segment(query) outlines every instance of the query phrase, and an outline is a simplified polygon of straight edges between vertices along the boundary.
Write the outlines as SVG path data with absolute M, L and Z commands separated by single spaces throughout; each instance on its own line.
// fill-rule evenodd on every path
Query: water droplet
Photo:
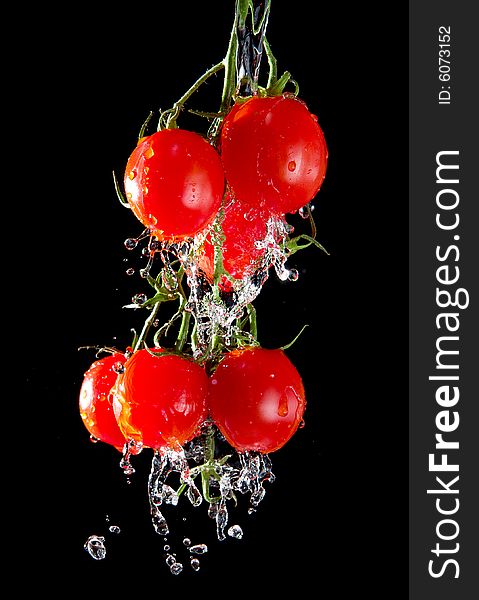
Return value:
M 192 558 L 191 561 L 191 566 L 195 571 L 199 571 L 200 567 L 200 561 L 196 558 Z
M 119 361 L 118 361 L 114 363 L 113 367 L 113 371 L 118 374 L 121 374 L 125 372 L 125 367 L 123 363 Z
M 242 539 L 243 535 L 243 531 L 241 527 L 238 525 L 232 525 L 228 530 L 227 532 L 230 537 L 237 539 Z
M 288 169 L 290 172 L 294 172 L 296 168 L 296 162 L 293 160 L 288 163 Z
M 288 279 L 290 281 L 297 281 L 299 277 L 299 274 L 297 270 L 297 269 L 293 269 L 295 268 L 289 270 Z
M 123 454 L 122 458 L 120 462 L 120 468 L 122 468 L 124 473 L 127 477 L 135 473 L 135 469 L 133 467 L 131 463 L 131 456 L 139 454 L 142 450 L 143 447 L 141 443 L 131 439 L 125 443 L 123 450 Z M 126 480 L 130 483 L 130 479 Z
M 120 527 L 113 525 L 112 525 L 109 527 L 109 531 L 112 533 L 119 534 L 121 531 Z
M 289 224 L 285 224 L 285 229 L 288 235 L 294 233 L 294 226 L 293 226 Z
M 211 503 L 208 508 L 208 517 L 214 519 L 216 518 L 216 516 L 218 509 L 218 504 L 216 503 Z
M 142 305 L 147 299 L 147 295 L 143 293 L 140 293 L 133 296 L 132 301 L 133 305 L 134 304 Z
M 105 558 L 106 554 L 106 549 L 104 544 L 105 538 L 100 536 L 92 535 L 87 540 L 84 545 L 85 550 L 96 560 L 101 560 Z
M 251 209 L 244 213 L 244 216 L 243 214 L 244 219 L 251 222 L 254 218 L 256 214 L 256 210 L 253 208 L 251 208 Z
M 134 275 L 135 271 L 133 268 L 129 268 L 126 270 L 126 274 L 129 276 L 130 276 Z
M 309 207 L 310 206 L 306 205 L 302 207 L 301 207 L 298 212 L 300 216 L 304 219 L 308 219 L 309 217 Z
M 124 241 L 124 245 L 127 250 L 132 250 L 136 248 L 138 243 L 138 240 L 134 238 L 128 238 Z
M 208 550 L 208 548 L 206 544 L 197 544 L 192 546 L 191 547 L 190 545 L 189 550 L 192 554 L 196 554 L 200 555 L 205 554 Z
M 129 172 L 128 177 L 130 180 L 134 180 L 136 178 L 137 174 L 137 173 L 136 169 L 134 169 Z
M 188 538 L 184 538 L 183 541 L 184 546 L 189 547 L 191 544 L 191 540 Z
M 175 562 L 175 563 L 170 566 L 170 570 L 172 574 L 176 575 L 180 574 L 183 570 L 183 565 L 180 563 Z

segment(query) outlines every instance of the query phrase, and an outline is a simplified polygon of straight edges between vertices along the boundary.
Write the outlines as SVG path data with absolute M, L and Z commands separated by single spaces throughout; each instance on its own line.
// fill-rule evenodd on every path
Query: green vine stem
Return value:
M 221 61 L 206 71 L 183 95 L 173 106 L 171 109 L 162 113 L 159 120 L 158 127 L 158 131 L 165 128 L 169 129 L 178 127 L 176 121 L 183 106 L 186 102 L 200 87 L 207 79 L 225 67 L 225 62 Z
M 152 325 L 155 320 L 159 310 L 161 302 L 159 301 L 155 304 L 154 304 L 148 317 L 145 321 L 143 328 L 135 343 L 133 347 L 133 352 L 135 352 L 141 348 L 145 340 Z
M 175 346 L 175 350 L 180 353 L 182 352 L 184 347 L 187 340 L 190 322 L 191 317 L 191 313 L 185 310 L 186 301 L 183 297 L 180 306 L 179 312 L 182 311 L 182 319 L 179 332 Z
M 279 81 L 277 77 L 277 64 L 265 36 L 271 4 L 271 0 L 266 0 L 263 7 L 262 2 L 255 7 L 255 0 L 236 0 L 235 9 L 235 16 L 229 40 L 227 51 L 224 59 L 210 68 L 200 77 L 192 85 L 171 108 L 161 113 L 159 118 L 157 130 L 177 128 L 177 120 L 184 105 L 189 99 L 211 76 L 224 69 L 224 79 L 219 113 L 189 110 L 193 113 L 213 120 L 208 136 L 214 138 L 223 117 L 227 113 L 241 88 L 244 95 L 256 94 L 258 90 L 258 78 L 262 55 L 264 49 L 266 53 L 269 67 L 268 90 L 282 90 L 291 77 L 289 73 L 285 73 Z M 142 134 L 151 117 L 149 116 L 141 129 Z
M 249 303 L 246 307 L 247 312 L 249 321 L 250 332 L 254 339 L 257 341 L 258 335 L 256 310 L 253 304 Z

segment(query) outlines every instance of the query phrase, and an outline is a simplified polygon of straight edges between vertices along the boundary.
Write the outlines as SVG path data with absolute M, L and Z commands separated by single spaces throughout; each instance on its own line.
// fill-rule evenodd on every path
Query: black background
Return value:
M 304 378 L 308 399 L 306 423 L 286 447 L 271 456 L 276 477 L 256 515 L 247 517 L 244 502 L 230 517 L 244 528 L 244 539 L 218 542 L 204 506 L 167 512 L 173 533 L 170 542 L 186 570 L 175 578 L 164 564 L 163 540 L 153 532 L 148 514 L 146 484 L 150 455 L 145 452 L 134 460 L 137 471 L 129 487 L 118 465 L 120 454 L 101 444 L 91 444 L 77 412 L 77 397 L 83 374 L 94 358 L 93 352 L 76 350 L 83 345 L 126 345 L 142 317 L 121 308 L 144 285 L 138 276 L 126 277 L 125 268 L 142 266 L 139 254 L 125 251 L 123 239 L 140 234 L 142 226 L 115 200 L 110 171 L 121 174 L 147 112 L 169 107 L 201 73 L 224 56 L 233 17 L 233 2 L 217 2 L 162 4 L 113 9 L 112 15 L 97 13 L 94 5 L 73 5 L 66 14 L 30 13 L 24 27 L 25 57 L 17 72 L 21 101 L 22 159 L 36 157 L 17 183 L 29 192 L 14 209 L 24 236 L 19 258 L 30 289 L 15 326 L 22 366 L 20 378 L 26 388 L 18 402 L 21 415 L 13 432 L 23 531 L 18 559 L 35 575 L 18 583 L 59 594 L 76 589 L 181 593 L 204 589 L 211 595 L 231 589 L 251 593 L 280 589 L 287 580 L 300 587 L 310 583 L 327 598 L 341 598 L 354 592 L 380 598 L 407 584 L 407 120 L 407 14 L 391 7 L 385 29 L 372 28 L 373 8 L 324 5 L 313 15 L 315 3 L 299 0 L 290 5 L 274 1 L 267 34 L 281 70 L 290 70 L 300 85 L 300 95 L 319 119 L 328 143 L 330 158 L 326 180 L 315 202 L 318 238 L 330 252 L 330 257 L 310 248 L 289 260 L 301 273 L 296 283 L 281 283 L 272 275 L 256 303 L 262 344 L 267 347 L 283 346 L 307 322 L 310 326 L 288 354 Z M 183 534 L 210 547 L 198 573 L 192 572 L 181 544 Z M 84 540 L 93 533 L 106 536 L 107 559 L 95 562 L 83 549 Z M 191 102 L 196 108 L 216 109 L 220 85 L 212 83 Z M 27 444 L 20 439 L 26 417 L 33 427 Z M 108 534 L 110 523 L 121 527 L 119 535 Z M 304 228 L 298 216 L 290 221 Z

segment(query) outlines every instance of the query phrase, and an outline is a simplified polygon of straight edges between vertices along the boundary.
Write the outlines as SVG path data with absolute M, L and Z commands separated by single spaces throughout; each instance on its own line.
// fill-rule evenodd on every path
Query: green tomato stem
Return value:
M 229 108 L 231 100 L 234 96 L 236 85 L 236 56 L 238 43 L 237 32 L 237 27 L 239 15 L 238 4 L 235 13 L 235 17 L 232 28 L 228 48 L 223 63 L 225 70 L 220 112 L 227 111 Z
M 199 88 L 207 79 L 225 67 L 224 61 L 221 61 L 209 69 L 200 77 L 194 83 L 173 106 L 168 112 L 169 114 L 166 123 L 166 128 L 170 129 L 178 127 L 177 126 L 176 122 L 181 109 L 185 103 Z M 162 129 L 161 125 L 162 123 L 162 119 L 160 115 L 160 121 L 158 125 L 158 130 Z
M 249 320 L 250 332 L 256 341 L 258 337 L 257 322 L 256 310 L 252 303 L 248 303 L 246 307 Z
M 175 346 L 175 351 L 182 352 L 185 344 L 187 340 L 189 328 L 191 313 L 185 310 L 186 302 L 183 298 L 180 305 L 180 311 L 182 311 L 182 319 L 180 328 Z
M 266 37 L 264 37 L 263 42 L 263 46 L 267 57 L 269 69 L 269 75 L 267 85 L 267 89 L 272 88 L 277 81 L 277 61 L 275 57 L 272 52 L 271 47 Z
M 152 325 L 156 318 L 161 302 L 157 302 L 152 308 L 149 317 L 145 321 L 143 328 L 133 348 L 133 353 L 140 349 Z

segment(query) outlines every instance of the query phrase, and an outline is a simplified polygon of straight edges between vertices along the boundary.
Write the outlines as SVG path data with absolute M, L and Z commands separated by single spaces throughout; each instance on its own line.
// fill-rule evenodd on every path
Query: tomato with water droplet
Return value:
M 223 266 L 230 275 L 237 279 L 241 279 L 246 276 L 251 275 L 258 269 L 266 252 L 266 248 L 257 246 L 258 242 L 263 242 L 268 234 L 268 218 L 281 218 L 268 212 L 245 206 L 241 201 L 229 198 L 226 202 L 222 224 L 224 239 L 222 246 Z M 200 257 L 199 265 L 209 280 L 213 280 L 214 270 L 214 247 L 211 234 L 208 234 L 203 247 L 203 253 Z M 222 288 L 228 290 L 232 288 L 229 281 L 225 279 L 221 283 Z
M 224 171 L 217 151 L 199 134 L 181 129 L 159 131 L 150 136 L 142 138 L 128 160 L 125 172 L 124 183 L 127 200 L 135 215 L 159 239 L 181 239 L 193 236 L 213 220 L 220 207 L 225 187 Z
M 146 447 L 157 449 L 165 447 L 176 448 L 193 438 L 206 417 L 206 400 L 208 381 L 205 371 L 200 365 L 185 357 L 166 353 L 160 348 L 154 348 L 150 350 L 142 349 L 137 351 L 126 361 L 124 373 L 119 376 L 114 391 L 113 407 L 120 428 L 126 438 L 140 442 Z
M 116 421 L 112 405 L 112 397 L 111 390 L 126 359 L 123 354 L 117 353 L 105 357 L 93 363 L 85 374 L 79 394 L 79 407 L 82 420 L 89 433 L 95 438 L 111 445 L 121 451 L 126 441 Z
M 220 151 L 227 180 L 235 196 L 246 205 L 265 208 L 282 214 L 294 212 L 311 201 L 320 189 L 326 173 L 328 154 L 325 138 L 315 115 L 311 114 L 304 102 L 285 94 L 277 97 L 263 97 L 255 96 L 234 106 L 223 122 L 220 141 Z
M 251 347 L 232 351 L 223 358 L 210 378 L 208 401 L 211 416 L 229 444 L 239 451 L 257 451 L 268 454 L 284 446 L 297 430 L 302 420 L 306 405 L 305 392 L 301 377 L 295 367 L 282 350 Z

